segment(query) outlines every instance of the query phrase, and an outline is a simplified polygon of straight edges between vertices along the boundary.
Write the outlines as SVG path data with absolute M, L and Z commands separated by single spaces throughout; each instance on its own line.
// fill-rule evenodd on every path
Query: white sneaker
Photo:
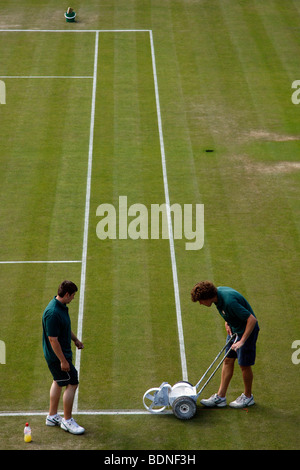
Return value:
M 49 426 L 60 426 L 60 425 L 62 421 L 62 417 L 58 414 L 52 416 L 48 415 L 46 418 L 46 425 Z
M 85 431 L 85 429 L 77 424 L 75 420 L 72 418 L 68 420 L 65 420 L 63 417 L 60 426 L 62 429 L 73 434 L 80 435 L 78 434 L 83 434 Z
M 220 397 L 216 394 L 214 394 L 208 399 L 204 399 L 200 401 L 200 403 L 207 407 L 226 407 L 227 403 L 226 401 L 226 397 Z
M 229 404 L 230 407 L 237 408 L 245 408 L 251 406 L 255 404 L 254 399 L 252 394 L 250 398 L 243 393 L 236 399 L 236 400 L 230 403 Z

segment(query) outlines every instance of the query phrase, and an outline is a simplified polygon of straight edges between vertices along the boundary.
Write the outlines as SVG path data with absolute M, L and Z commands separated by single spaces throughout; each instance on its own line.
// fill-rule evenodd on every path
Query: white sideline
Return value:
M 80 263 L 83 261 L 79 260 L 31 260 L 27 261 L 0 261 L 0 264 L 40 264 L 47 263 L 51 264 L 62 263 Z
M 185 348 L 182 321 L 179 290 L 175 252 L 171 214 L 170 209 L 170 204 L 168 184 L 165 153 L 160 106 L 156 66 L 154 46 L 152 31 L 149 31 L 150 36 L 151 52 L 154 81 L 156 104 L 158 124 L 160 144 L 162 165 L 165 196 L 169 235 L 169 241 L 173 276 L 173 280 L 175 299 L 178 332 L 181 362 L 183 380 L 188 381 L 188 376 L 187 369 Z
M 99 32 L 96 32 L 95 39 L 94 61 L 93 76 L 92 102 L 91 111 L 89 145 L 88 164 L 86 190 L 85 217 L 84 218 L 84 229 L 83 242 L 82 255 L 81 276 L 79 296 L 79 309 L 78 314 L 77 337 L 81 342 L 82 336 L 82 326 L 83 322 L 84 300 L 85 294 L 86 272 L 87 256 L 88 236 L 89 218 L 90 206 L 91 182 L 93 151 L 94 126 L 95 116 L 96 85 L 97 79 L 98 46 L 99 40 Z M 80 372 L 81 350 L 77 349 L 76 350 L 75 368 L 77 369 L 79 378 Z M 78 412 L 78 392 L 79 388 L 78 386 L 75 397 L 73 408 L 74 412 Z
M 2 79 L 4 78 L 7 79 L 91 79 L 94 77 L 90 76 L 10 76 L 0 75 L 1 80 Z

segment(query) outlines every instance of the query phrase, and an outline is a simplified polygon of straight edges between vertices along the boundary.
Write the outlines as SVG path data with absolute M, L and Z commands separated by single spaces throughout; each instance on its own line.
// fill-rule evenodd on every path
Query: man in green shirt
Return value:
M 78 349 L 83 349 L 83 344 L 75 335 L 71 329 L 71 323 L 67 305 L 73 300 L 78 288 L 73 282 L 65 280 L 61 283 L 58 289 L 57 296 L 52 299 L 44 311 L 42 319 L 43 331 L 43 349 L 45 358 L 53 377 L 53 381 L 50 391 L 50 405 L 49 414 L 46 419 L 46 425 L 51 426 L 59 426 L 63 429 L 73 434 L 81 434 L 85 431 L 83 427 L 79 426 L 72 417 L 72 409 L 76 390 L 78 386 L 78 374 L 76 369 L 72 363 L 72 358 L 71 339 Z M 66 387 L 63 396 L 64 419 L 58 413 L 58 406 L 63 385 Z
M 225 321 L 225 327 L 229 338 L 235 332 L 238 336 L 238 340 L 232 347 L 231 351 L 223 362 L 220 387 L 217 393 L 213 395 L 208 399 L 201 400 L 202 404 L 208 407 L 222 407 L 226 406 L 226 393 L 234 371 L 234 365 L 236 358 L 241 369 L 244 385 L 244 393 L 234 401 L 228 405 L 235 408 L 243 408 L 255 404 L 253 397 L 252 390 L 253 374 L 251 366 L 255 364 L 256 348 L 256 344 L 259 328 L 256 317 L 250 305 L 244 297 L 237 291 L 229 287 L 217 287 L 209 281 L 201 281 L 194 286 L 191 292 L 192 302 L 198 302 L 202 305 L 209 307 L 214 303 L 219 313 Z

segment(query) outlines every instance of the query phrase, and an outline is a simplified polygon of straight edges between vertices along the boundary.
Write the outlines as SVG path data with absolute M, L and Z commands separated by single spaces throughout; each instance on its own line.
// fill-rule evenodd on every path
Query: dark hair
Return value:
M 57 294 L 59 295 L 57 296 L 64 297 L 68 292 L 71 296 L 75 291 L 76 293 L 78 290 L 77 286 L 71 281 L 65 280 L 59 285 Z
M 196 284 L 193 288 L 191 292 L 191 297 L 193 302 L 198 302 L 196 301 L 203 300 L 212 299 L 217 296 L 217 289 L 213 283 L 209 281 L 200 281 L 200 282 Z

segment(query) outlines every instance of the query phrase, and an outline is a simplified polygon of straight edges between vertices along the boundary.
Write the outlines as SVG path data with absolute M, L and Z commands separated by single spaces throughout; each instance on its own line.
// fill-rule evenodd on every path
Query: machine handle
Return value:
M 238 335 L 235 333 L 230 336 L 230 337 L 226 343 L 217 355 L 214 360 L 200 379 L 198 383 L 196 384 L 195 388 L 197 389 L 203 380 L 216 362 L 219 358 L 222 353 L 231 342 L 233 343 L 231 345 L 227 352 L 222 359 L 218 364 L 215 369 L 197 394 L 197 398 L 215 374 L 216 372 L 222 364 L 227 356 L 231 350 L 233 344 L 237 343 Z

